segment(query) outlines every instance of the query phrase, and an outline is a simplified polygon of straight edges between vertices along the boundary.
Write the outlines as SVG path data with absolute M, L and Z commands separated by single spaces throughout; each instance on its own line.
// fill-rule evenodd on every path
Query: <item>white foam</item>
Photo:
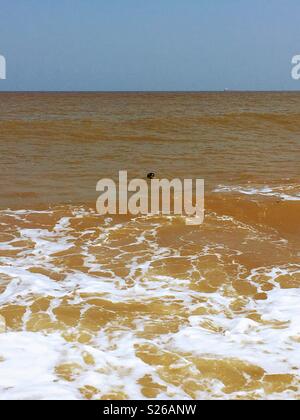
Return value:
M 213 293 L 201 293 L 190 287 L 190 272 L 183 278 L 162 274 L 153 268 L 154 263 L 169 264 L 181 258 L 192 266 L 198 263 L 199 256 L 214 256 L 221 266 L 223 256 L 230 257 L 233 266 L 237 266 L 235 258 L 241 251 L 227 248 L 224 244 L 212 243 L 197 247 L 191 255 L 186 252 L 182 255 L 177 243 L 174 249 L 159 245 L 158 232 L 162 224 L 155 219 L 139 218 L 133 222 L 114 224 L 112 219 L 106 219 L 105 225 L 79 232 L 91 237 L 79 245 L 85 270 L 57 267 L 53 254 L 77 246 L 78 232 L 73 231 L 70 217 L 62 217 L 52 230 L 18 228 L 19 239 L 28 241 L 32 246 L 21 248 L 17 256 L 5 256 L 0 259 L 0 274 L 11 278 L 0 298 L 0 305 L 19 304 L 27 308 L 23 329 L 29 317 L 30 305 L 39 296 L 53 297 L 47 314 L 55 321 L 53 311 L 65 298 L 71 304 L 81 305 L 81 316 L 90 307 L 84 300 L 84 294 L 102 298 L 113 302 L 150 304 L 152 300 L 163 303 L 165 311 L 174 302 L 181 308 L 183 315 L 180 331 L 173 334 L 159 334 L 149 341 L 140 335 L 152 321 L 166 322 L 174 317 L 171 312 L 161 319 L 153 313 L 138 313 L 130 330 L 119 325 L 120 319 L 102 328 L 87 346 L 78 342 L 67 343 L 59 333 L 32 333 L 25 331 L 14 332 L 10 330 L 0 335 L 0 398 L 5 399 L 78 399 L 82 398 L 79 388 L 92 386 L 100 391 L 98 397 L 114 392 L 122 392 L 130 398 L 145 398 L 138 382 L 144 375 L 150 375 L 154 381 L 166 388 L 157 398 L 191 398 L 182 389 L 181 384 L 174 386 L 166 382 L 159 376 L 157 367 L 146 364 L 136 354 L 136 346 L 151 344 L 164 351 L 173 352 L 177 355 L 190 353 L 198 357 L 219 358 L 235 358 L 260 366 L 268 373 L 300 373 L 300 313 L 299 309 L 300 289 L 280 290 L 277 279 L 280 275 L 298 273 L 300 269 L 297 265 L 263 268 L 252 271 L 247 280 L 261 291 L 255 279 L 258 274 L 266 275 L 275 288 L 268 293 L 268 301 L 258 301 L 248 298 L 247 304 L 241 313 L 233 313 L 229 308 L 237 296 L 231 285 L 230 281 Z M 232 218 L 209 215 L 208 222 L 223 227 L 228 224 L 229 229 L 244 229 L 246 234 L 258 237 L 259 233 L 256 228 L 236 221 Z M 81 366 L 71 382 L 64 380 L 56 373 L 55 367 L 64 363 L 75 363 Z M 198 398 L 224 397 L 222 382 L 211 380 L 207 391 L 197 393 Z M 102 263 L 90 249 L 107 247 L 118 254 L 111 261 Z M 63 281 L 55 281 L 46 275 L 29 272 L 30 267 L 38 267 L 55 272 L 62 270 L 66 276 Z M 130 245 L 146 247 L 142 252 L 127 251 L 125 246 L 118 246 L 115 241 L 116 232 L 129 239 Z M 129 278 L 134 278 L 134 284 L 127 288 L 126 279 L 114 273 L 113 262 L 122 267 L 124 255 Z M 92 214 L 81 210 L 72 209 L 73 218 L 80 218 Z M 246 317 L 254 311 L 261 315 L 263 322 L 256 322 Z M 87 365 L 82 356 L 85 351 L 94 358 L 94 365 Z M 185 317 L 199 309 L 206 309 L 206 315 Z M 13 240 L 3 244 L 2 249 L 10 250 Z M 188 233 L 183 243 L 191 245 L 191 237 Z M 294 394 L 287 392 L 280 395 L 288 398 Z M 256 390 L 257 394 L 266 397 L 263 390 Z M 27 216 L 26 212 L 17 214 L 21 219 Z M 95 275 L 96 270 L 109 275 Z M 210 330 L 205 324 L 217 327 Z M 76 333 L 76 327 L 68 332 Z M 243 389 L 237 395 L 243 395 Z
M 300 193 L 296 192 L 289 194 L 283 191 L 281 187 L 277 188 L 272 188 L 267 186 L 263 187 L 255 187 L 245 186 L 247 187 L 239 186 L 228 186 L 220 185 L 213 191 L 216 193 L 228 193 L 232 192 L 251 196 L 253 195 L 257 195 L 269 197 L 276 197 L 282 200 L 287 201 L 300 201 Z M 291 189 L 288 187 L 283 190 Z
M 0 334 L 0 368 L 0 400 L 13 399 L 78 399 L 78 392 L 74 389 L 59 381 L 54 371 L 55 367 L 58 363 L 65 348 L 66 344 L 59 334 L 54 334 L 50 336 L 45 336 L 39 333 L 21 332 Z
M 168 347 L 183 351 L 187 349 L 198 356 L 216 358 L 233 358 L 246 361 L 262 368 L 269 374 L 300 374 L 300 289 L 280 289 L 275 279 L 285 271 L 279 268 L 274 268 L 265 272 L 273 279 L 277 287 L 268 293 L 268 299 L 256 301 L 250 300 L 247 307 L 248 311 L 255 311 L 262 316 L 263 323 L 256 322 L 242 315 L 236 316 L 232 319 L 222 316 L 228 309 L 231 299 L 229 298 L 225 301 L 223 310 L 212 316 L 190 317 L 190 326 L 183 327 L 178 333 L 168 338 Z M 219 333 L 213 332 L 201 326 L 204 320 L 208 321 L 219 328 Z M 210 296 L 211 304 L 214 305 L 214 297 Z M 281 323 L 278 327 L 274 328 L 274 323 Z M 251 278 L 257 273 L 252 273 Z

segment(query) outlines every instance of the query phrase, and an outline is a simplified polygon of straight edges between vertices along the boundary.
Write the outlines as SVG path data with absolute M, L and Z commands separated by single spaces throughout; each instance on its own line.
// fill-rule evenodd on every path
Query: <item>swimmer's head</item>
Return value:
M 151 172 L 147 174 L 147 178 L 151 180 L 155 178 L 155 173 Z

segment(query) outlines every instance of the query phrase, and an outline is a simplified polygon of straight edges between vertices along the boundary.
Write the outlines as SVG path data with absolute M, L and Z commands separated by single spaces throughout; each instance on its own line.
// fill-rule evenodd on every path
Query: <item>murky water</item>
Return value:
M 180 398 L 189 399 L 299 398 L 300 356 L 300 225 L 299 221 L 300 191 L 300 94 L 251 94 L 225 93 L 221 94 L 0 94 L 0 105 L 0 298 L 0 399 L 23 399 L 69 398 L 74 399 Z M 206 182 L 206 219 L 202 226 L 187 226 L 182 217 L 101 217 L 95 213 L 96 182 L 102 177 L 117 178 L 118 170 L 128 170 L 130 177 L 143 177 L 152 170 L 161 178 L 204 178 Z

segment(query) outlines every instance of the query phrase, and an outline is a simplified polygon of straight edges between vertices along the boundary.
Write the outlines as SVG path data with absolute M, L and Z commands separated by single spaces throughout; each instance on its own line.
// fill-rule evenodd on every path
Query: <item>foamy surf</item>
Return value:
M 288 201 L 300 201 L 300 185 L 294 186 L 281 186 L 273 187 L 265 186 L 261 187 L 249 186 L 232 186 L 220 185 L 214 189 L 214 193 L 236 193 L 244 195 L 253 196 L 273 197 L 281 200 Z
M 273 231 L 269 232 L 230 216 L 207 214 L 205 226 L 188 228 L 180 218 L 142 217 L 121 220 L 103 219 L 88 208 L 67 206 L 43 211 L 1 211 L 0 310 L 3 328 L 0 337 L 0 394 L 2 399 L 145 399 L 149 398 L 172 399 L 293 398 L 298 396 L 300 330 L 298 305 L 300 265 L 288 242 Z M 264 255 L 269 264 L 253 268 L 248 267 L 247 254 L 254 243 L 260 256 Z

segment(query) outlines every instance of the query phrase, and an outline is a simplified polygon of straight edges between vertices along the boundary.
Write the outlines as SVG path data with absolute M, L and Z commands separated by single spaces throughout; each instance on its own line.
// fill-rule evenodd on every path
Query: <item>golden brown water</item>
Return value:
M 6 321 L 0 336 L 0 398 L 40 399 L 44 398 L 105 399 L 150 398 L 225 399 L 299 398 L 300 354 L 300 228 L 299 217 L 300 195 L 300 93 L 101 94 L 20 94 L 0 93 L 0 290 L 0 313 Z M 100 217 L 95 213 L 96 183 L 101 178 L 117 178 L 118 170 L 128 170 L 130 177 L 144 177 L 147 172 L 154 171 L 161 178 L 204 178 L 206 183 L 206 219 L 202 226 L 187 226 L 181 217 Z

